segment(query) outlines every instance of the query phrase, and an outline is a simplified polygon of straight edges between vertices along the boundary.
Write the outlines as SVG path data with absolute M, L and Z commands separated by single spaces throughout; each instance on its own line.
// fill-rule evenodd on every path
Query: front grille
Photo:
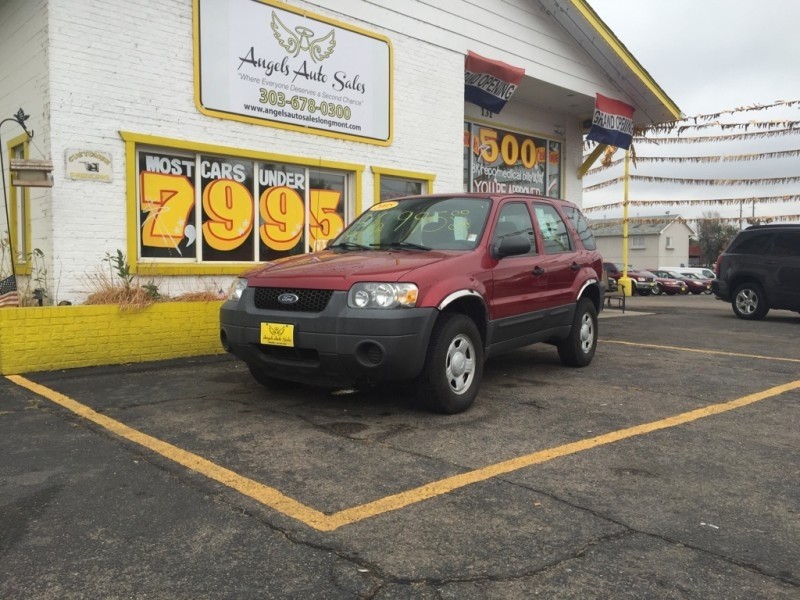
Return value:
M 288 288 L 255 288 L 254 293 L 255 305 L 257 309 L 293 312 L 320 312 L 325 309 L 333 293 L 331 290 L 323 290 Z M 298 301 L 291 304 L 285 304 L 278 301 L 278 297 L 283 294 L 293 294 L 298 297 Z

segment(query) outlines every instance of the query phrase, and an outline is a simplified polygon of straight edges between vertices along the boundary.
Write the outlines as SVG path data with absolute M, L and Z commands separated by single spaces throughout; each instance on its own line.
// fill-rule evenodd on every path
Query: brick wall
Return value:
M 192 356 L 219 354 L 223 352 L 219 339 L 219 309 L 222 302 L 174 302 L 153 304 L 141 310 L 125 309 L 113 305 L 13 308 L 0 309 L 0 374 L 4 375 L 79 367 L 140 362 Z

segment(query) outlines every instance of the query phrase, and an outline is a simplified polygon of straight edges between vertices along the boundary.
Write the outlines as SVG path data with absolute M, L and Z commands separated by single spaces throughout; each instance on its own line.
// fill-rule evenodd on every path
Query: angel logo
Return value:
M 301 52 L 307 52 L 314 62 L 320 62 L 330 57 L 336 44 L 335 37 L 335 30 L 331 30 L 327 35 L 313 39 L 314 31 L 304 26 L 296 26 L 293 31 L 284 25 L 273 10 L 271 28 L 277 41 L 288 53 L 295 57 Z
M 279 337 L 283 335 L 286 328 L 286 326 L 274 326 L 270 325 L 268 327 L 271 334 L 276 337 Z

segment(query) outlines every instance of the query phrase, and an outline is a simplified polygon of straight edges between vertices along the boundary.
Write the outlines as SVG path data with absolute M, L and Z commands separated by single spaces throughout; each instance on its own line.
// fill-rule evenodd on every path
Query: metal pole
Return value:
M 625 154 L 624 171 L 623 225 L 622 274 L 618 282 L 625 296 L 632 296 L 632 282 L 627 273 L 628 269 L 628 226 L 629 204 L 629 173 L 630 151 L 626 150 Z

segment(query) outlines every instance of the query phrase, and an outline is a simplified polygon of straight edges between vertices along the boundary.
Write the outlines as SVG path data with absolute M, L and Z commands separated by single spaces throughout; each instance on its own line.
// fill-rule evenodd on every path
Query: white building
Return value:
M 632 105 L 636 125 L 678 118 L 680 111 L 583 0 L 487 0 L 479 4 L 465 1 L 325 0 L 280 3 L 269 0 L 139 0 L 1 0 L 0 11 L 0 119 L 24 109 L 32 140 L 11 120 L 0 131 L 7 185 L 9 157 L 53 160 L 53 188 L 7 187 L 10 226 L 0 217 L 0 238 L 10 229 L 18 276 L 41 280 L 51 304 L 63 299 L 79 303 L 88 294 L 87 276 L 110 267 L 102 259 L 121 250 L 135 272 L 167 294 L 227 288 L 232 277 L 257 262 L 312 249 L 332 237 L 364 209 L 383 198 L 409 193 L 475 190 L 531 191 L 581 202 L 582 139 L 598 93 Z M 465 58 L 470 52 L 524 70 L 522 81 L 503 109 L 493 113 L 465 100 Z M 7 255 L 0 276 L 10 271 Z
M 672 215 L 658 215 L 639 220 L 632 220 L 628 227 L 628 264 L 635 269 L 655 269 L 665 266 L 689 265 L 689 246 L 691 238 L 696 237 L 694 230 L 679 217 Z M 618 220 L 591 220 L 590 225 L 597 241 L 597 245 L 606 262 L 623 264 L 623 224 Z

